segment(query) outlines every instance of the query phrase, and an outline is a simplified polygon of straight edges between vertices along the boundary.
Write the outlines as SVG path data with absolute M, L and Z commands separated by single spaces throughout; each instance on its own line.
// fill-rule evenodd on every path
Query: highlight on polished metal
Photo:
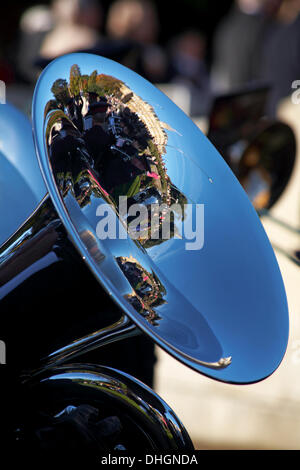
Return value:
M 48 411 L 50 402 L 50 412 L 52 416 L 58 417 L 70 407 L 74 408 L 73 403 L 80 402 L 89 403 L 97 407 L 102 415 L 108 413 L 115 414 L 119 417 L 122 424 L 122 430 L 117 439 L 124 450 L 131 451 L 136 449 L 181 451 L 192 452 L 194 448 L 188 433 L 179 419 L 171 408 L 155 393 L 140 381 L 120 371 L 107 367 L 92 365 L 87 366 L 78 364 L 76 365 L 65 365 L 54 368 L 31 381 L 30 388 L 32 395 L 40 402 L 46 403 Z M 53 403 L 53 396 L 61 396 L 62 384 L 64 389 L 63 399 Z M 134 438 L 132 434 L 133 426 L 135 431 Z
M 57 59 L 46 68 L 38 80 L 33 101 L 33 130 L 39 161 L 54 210 L 83 261 L 95 278 L 131 321 L 173 356 L 201 373 L 226 382 L 247 383 L 263 379 L 277 368 L 285 352 L 288 334 L 288 313 L 285 292 L 279 269 L 272 249 L 258 217 L 240 185 L 216 149 L 184 113 L 154 86 L 130 70 L 110 60 L 88 54 L 70 54 Z M 200 250 L 187 250 L 184 238 L 176 235 L 182 232 L 183 223 L 193 223 L 194 211 L 185 211 L 186 205 L 196 208 L 202 204 L 205 208 L 205 242 Z M 110 210 L 109 218 L 116 221 L 118 236 L 114 239 L 97 237 L 99 207 L 104 206 Z M 148 209 L 135 227 L 140 237 L 130 237 L 129 225 L 134 214 L 120 210 L 120 197 L 125 198 L 128 204 L 141 204 Z M 163 222 L 172 203 L 180 207 L 179 213 L 170 212 L 170 237 L 163 237 Z M 151 204 L 159 204 L 167 212 L 157 214 L 155 225 L 149 223 Z M 86 340 L 73 340 L 71 344 L 84 345 Z M 66 345 L 60 348 L 62 352 L 73 348 Z M 195 243 L 199 233 L 194 230 Z

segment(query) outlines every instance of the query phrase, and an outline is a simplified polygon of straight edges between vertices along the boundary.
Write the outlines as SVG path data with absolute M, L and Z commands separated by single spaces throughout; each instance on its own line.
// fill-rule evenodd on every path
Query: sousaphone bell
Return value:
M 283 358 L 288 341 L 288 310 L 284 286 L 274 253 L 257 214 L 241 186 L 216 149 L 184 113 L 155 87 L 132 71 L 108 59 L 88 54 L 71 54 L 59 58 L 48 65 L 39 78 L 34 93 L 32 110 L 34 143 L 44 183 L 39 180 L 41 199 L 29 216 L 2 245 L 0 250 L 1 312 L 5 320 L 2 336 L 8 347 L 8 359 L 26 380 L 39 382 L 41 377 L 67 367 L 68 362 L 83 353 L 142 331 L 167 352 L 192 369 L 216 380 L 238 384 L 257 382 L 272 374 Z M 130 209 L 136 203 L 145 209 L 132 230 L 133 215 Z M 24 197 L 17 184 L 10 191 L 18 193 L 20 206 Z M 165 220 L 169 220 L 168 237 L 164 230 Z M 79 382 L 81 371 L 72 370 Z

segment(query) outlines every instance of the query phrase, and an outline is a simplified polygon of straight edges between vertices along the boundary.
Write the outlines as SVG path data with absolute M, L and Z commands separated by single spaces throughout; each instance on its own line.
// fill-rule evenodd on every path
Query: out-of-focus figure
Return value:
M 159 23 L 156 10 L 153 4 L 147 0 L 117 0 L 109 9 L 107 21 L 107 32 L 112 37 L 120 39 L 126 38 L 137 42 L 150 44 L 156 42 L 159 30 Z
M 223 20 L 218 27 L 215 38 L 214 47 L 214 57 L 212 71 L 212 78 L 215 89 L 224 91 L 241 86 L 260 79 L 260 70 L 262 46 L 276 28 L 276 22 L 274 18 L 282 0 L 236 0 L 230 12 Z
M 26 10 L 21 17 L 20 22 L 20 29 L 19 44 L 17 58 L 17 71 L 20 79 L 29 83 L 33 83 L 37 77 L 37 70 L 34 64 L 34 62 L 39 52 L 42 43 L 45 37 L 52 29 L 54 25 L 54 18 L 50 7 L 43 5 L 37 5 Z
M 110 8 L 108 12 L 107 23 L 107 34 L 112 40 L 129 41 L 133 44 L 131 49 L 124 61 L 125 65 L 131 68 L 152 82 L 161 82 L 166 81 L 168 74 L 168 64 L 165 52 L 156 43 L 158 36 L 160 27 L 157 12 L 153 3 L 148 0 L 117 0 Z
M 39 67 L 36 66 L 35 61 L 40 49 L 42 41 L 45 37 L 52 29 L 54 25 L 54 18 L 50 7 L 43 5 L 36 5 L 25 10 L 20 18 L 18 39 L 15 46 L 17 50 L 13 56 L 13 63 L 15 75 L 13 82 L 5 80 L 7 101 L 14 105 L 28 115 L 30 115 L 31 102 L 34 84 L 40 71 Z
M 193 116 L 206 115 L 209 109 L 211 98 L 210 81 L 205 61 L 206 49 L 206 39 L 200 32 L 192 30 L 188 30 L 181 35 L 175 38 L 172 42 L 170 50 L 172 77 L 171 82 L 185 85 L 189 89 L 192 96 L 190 114 Z
M 281 7 L 278 11 L 277 18 L 278 23 L 277 28 L 264 44 L 261 67 L 261 78 L 267 81 L 271 84 L 271 91 L 269 99 L 267 111 L 270 116 L 275 115 L 280 100 L 289 95 L 295 90 L 291 87 L 295 80 L 300 80 L 300 0 L 283 0 Z
M 99 38 L 99 32 L 101 28 L 103 14 L 101 4 L 96 0 L 54 0 L 52 6 L 55 25 L 52 31 L 47 34 L 42 44 L 40 53 L 43 57 L 51 59 L 63 54 L 93 47 Z

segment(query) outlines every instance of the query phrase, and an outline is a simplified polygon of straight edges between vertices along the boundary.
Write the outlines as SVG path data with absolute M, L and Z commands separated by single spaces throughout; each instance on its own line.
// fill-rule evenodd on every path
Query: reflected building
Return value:
M 172 183 L 167 173 L 164 159 L 168 138 L 166 130 L 168 126 L 160 121 L 153 107 L 130 89 L 125 83 L 115 77 L 99 73 L 96 69 L 89 75 L 82 75 L 77 64 L 72 64 L 69 80 L 58 78 L 51 87 L 53 99 L 49 100 L 45 108 L 46 139 L 49 157 L 58 188 L 62 197 L 67 198 L 69 193 L 75 198 L 80 208 L 86 211 L 93 210 L 96 214 L 97 206 L 104 202 L 109 204 L 116 217 L 122 220 L 129 236 L 145 249 L 164 241 L 163 228 L 166 219 L 170 227 L 168 237 L 174 237 L 176 233 L 174 213 L 168 210 L 175 201 L 183 207 L 187 200 Z M 156 310 L 165 303 L 165 289 L 156 276 L 133 259 L 120 256 L 115 260 L 129 282 L 133 292 L 126 297 L 135 309 L 153 325 L 157 325 L 160 317 Z M 146 210 L 144 219 L 131 231 L 132 218 L 128 210 L 134 204 L 142 205 Z M 119 203 L 121 195 L 127 199 L 127 213 L 121 213 Z
M 77 184 L 77 200 L 80 205 L 87 203 L 90 186 L 95 188 L 95 180 L 102 196 L 109 199 L 118 211 L 119 196 L 126 196 L 130 202 L 143 204 L 150 207 L 150 203 L 165 204 L 160 222 L 164 219 L 166 210 L 175 201 L 171 193 L 175 191 L 167 174 L 163 157 L 166 151 L 167 140 L 166 125 L 160 121 L 152 106 L 136 94 L 123 82 L 109 75 L 100 74 L 95 70 L 91 75 L 81 75 L 78 65 L 74 64 L 71 68 L 69 82 L 64 79 L 57 79 L 53 84 L 51 90 L 55 99 L 48 102 L 46 107 L 47 117 L 47 138 L 50 156 L 60 188 L 64 194 L 72 187 L 71 183 L 81 181 L 83 184 Z M 64 168 L 69 167 L 70 160 L 73 174 L 64 175 Z M 150 235 L 146 236 L 144 231 L 140 241 L 145 244 Z M 89 171 L 83 177 L 82 171 L 88 167 Z

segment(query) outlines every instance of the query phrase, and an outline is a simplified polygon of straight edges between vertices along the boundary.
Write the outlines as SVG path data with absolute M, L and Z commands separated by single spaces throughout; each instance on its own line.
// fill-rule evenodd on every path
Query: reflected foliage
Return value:
M 152 107 L 129 89 L 124 82 L 114 77 L 93 71 L 90 75 L 82 75 L 78 65 L 74 64 L 70 71 L 69 82 L 65 79 L 59 78 L 53 83 L 51 90 L 55 99 L 48 101 L 45 111 L 47 147 L 57 183 L 63 196 L 71 189 L 81 207 L 89 203 L 92 195 L 104 198 L 118 210 L 119 196 L 128 197 L 128 204 L 137 203 L 148 205 L 152 203 L 164 204 L 168 207 L 176 201 L 183 205 L 187 200 L 172 184 L 166 170 L 166 166 L 163 158 L 166 151 L 167 133 Z M 151 237 L 144 234 L 141 240 L 143 244 Z
M 112 76 L 99 73 L 96 69 L 88 75 L 81 74 L 78 64 L 73 64 L 70 69 L 69 79 L 59 78 L 52 84 L 51 90 L 53 97 L 45 106 L 46 143 L 49 157 L 56 183 L 63 198 L 70 194 L 75 198 L 81 209 L 100 201 L 105 201 L 122 221 L 131 236 L 130 225 L 134 218 L 128 209 L 134 204 L 142 205 L 146 209 L 144 217 L 134 228 L 137 242 L 145 248 L 164 242 L 163 226 L 165 219 L 169 224 L 169 238 L 177 235 L 175 219 L 183 220 L 185 216 L 184 206 L 187 202 L 186 198 L 172 183 L 168 175 L 164 158 L 168 138 L 164 124 L 159 119 L 151 105 L 144 101 L 122 81 Z M 119 256 L 115 260 L 132 287 L 132 293 L 125 296 L 131 305 L 153 326 L 157 325 L 160 318 L 154 309 L 166 302 L 163 298 L 166 294 L 166 290 L 156 276 L 145 269 L 134 259 Z M 126 198 L 127 213 L 120 212 L 120 197 Z M 178 213 L 168 210 L 175 203 L 184 209 Z

